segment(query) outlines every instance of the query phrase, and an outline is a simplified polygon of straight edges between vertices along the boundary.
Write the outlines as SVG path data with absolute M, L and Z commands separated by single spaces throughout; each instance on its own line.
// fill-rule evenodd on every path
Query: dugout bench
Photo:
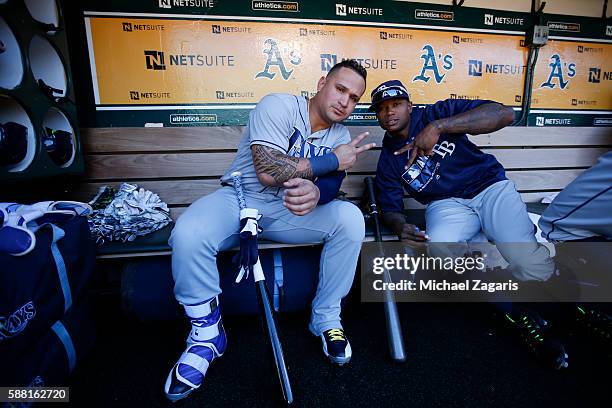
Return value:
M 172 219 L 176 220 L 192 202 L 220 187 L 219 179 L 233 159 L 244 127 L 174 127 L 170 128 L 87 128 L 81 130 L 87 172 L 79 182 L 69 186 L 66 192 L 67 196 L 78 201 L 89 201 L 103 185 L 117 185 L 121 182 L 135 183 L 158 194 L 169 206 Z M 541 212 L 546 206 L 538 204 L 543 197 L 561 190 L 582 172 L 594 164 L 599 156 L 612 149 L 612 128 L 528 127 L 507 127 L 497 132 L 469 137 L 484 151 L 493 154 L 506 169 L 507 177 L 513 181 L 530 211 Z M 161 230 L 128 243 L 109 243 L 100 248 L 97 256 L 100 262 L 115 258 L 124 258 L 122 285 L 133 295 L 140 285 L 151 284 L 146 271 L 152 270 L 152 257 L 165 255 L 163 268 L 169 268 L 170 248 L 167 243 L 173 224 Z M 318 266 L 317 244 L 299 246 L 269 242 L 261 242 L 263 266 L 269 276 L 267 281 L 278 283 L 270 290 L 274 294 L 276 306 L 282 303 L 283 268 L 305 267 L 302 261 L 295 264 L 296 253 L 304 259 L 316 259 L 312 266 Z M 341 187 L 347 199 L 359 204 L 364 191 L 363 177 L 374 175 L 384 132 L 378 127 L 349 127 L 352 137 L 369 130 L 370 135 L 363 143 L 376 142 L 378 147 L 362 154 L 356 164 L 349 172 Z M 412 223 L 424 228 L 424 207 L 414 200 L 406 198 L 407 215 Z M 300 290 L 316 289 L 316 280 L 305 285 Z M 366 232 L 366 241 L 375 239 L 369 226 Z M 166 285 L 172 285 L 171 277 L 165 272 Z M 227 264 L 232 260 L 224 254 L 219 255 Z M 383 239 L 395 239 L 388 232 Z M 292 305 L 298 309 L 304 305 Z

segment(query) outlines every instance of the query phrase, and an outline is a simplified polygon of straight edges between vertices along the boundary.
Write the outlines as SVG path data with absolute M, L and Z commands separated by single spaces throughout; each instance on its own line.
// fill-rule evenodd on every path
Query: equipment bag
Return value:
M 26 343 L 34 342 L 68 311 L 84 294 L 93 272 L 95 260 L 95 246 L 90 238 L 87 220 L 83 217 L 74 217 L 63 222 L 54 224 L 48 223 L 38 226 L 35 233 L 35 245 L 26 255 L 14 256 L 0 251 L 0 350 L 7 341 L 14 340 Z

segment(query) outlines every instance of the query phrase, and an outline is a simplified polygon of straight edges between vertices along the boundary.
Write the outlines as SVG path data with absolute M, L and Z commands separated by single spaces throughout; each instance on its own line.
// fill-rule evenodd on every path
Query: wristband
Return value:
M 339 166 L 339 162 L 337 156 L 333 153 L 328 153 L 321 156 L 311 157 L 310 160 L 311 167 L 313 171 L 313 175 L 318 177 L 337 170 Z

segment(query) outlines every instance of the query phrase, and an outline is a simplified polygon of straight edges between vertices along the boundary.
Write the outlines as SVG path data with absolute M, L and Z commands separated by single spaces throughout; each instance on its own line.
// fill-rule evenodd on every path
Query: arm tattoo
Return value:
M 275 149 L 261 145 L 253 145 L 252 154 L 255 168 L 258 174 L 266 174 L 270 176 L 274 179 L 275 185 L 280 185 L 284 182 L 293 178 L 300 178 L 313 180 L 314 178 L 311 166 L 309 160 L 303 158 L 300 164 L 300 158 L 288 156 Z
M 513 112 L 509 112 L 509 108 L 497 103 L 487 103 L 463 113 L 436 121 L 435 125 L 441 129 L 444 133 L 462 133 L 479 134 L 493 132 L 506 126 L 512 122 L 513 118 Z

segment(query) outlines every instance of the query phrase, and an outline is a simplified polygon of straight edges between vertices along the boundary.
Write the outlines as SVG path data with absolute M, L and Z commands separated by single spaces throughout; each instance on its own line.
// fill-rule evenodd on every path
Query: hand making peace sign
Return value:
M 360 147 L 356 146 L 369 135 L 369 132 L 363 132 L 354 138 L 347 144 L 343 144 L 336 147 L 332 152 L 337 156 L 339 163 L 338 171 L 342 171 L 351 168 L 355 164 L 358 155 L 376 146 L 375 143 L 366 144 Z

